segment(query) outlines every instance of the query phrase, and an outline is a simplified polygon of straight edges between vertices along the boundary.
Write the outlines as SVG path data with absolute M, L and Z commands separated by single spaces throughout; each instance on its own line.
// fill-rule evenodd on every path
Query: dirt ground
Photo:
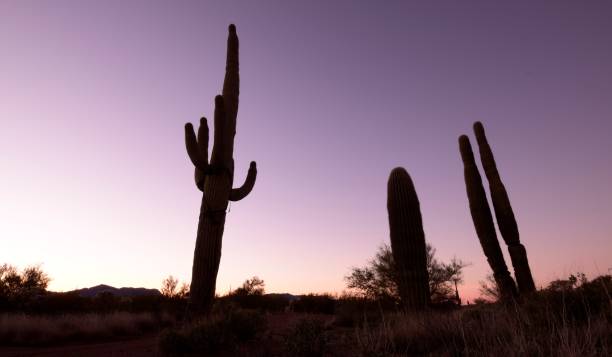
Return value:
M 158 356 L 157 349 L 157 335 L 152 335 L 142 336 L 135 339 L 100 343 L 82 344 L 78 344 L 62 346 L 44 347 L 0 347 L 0 356 L 7 357 L 27 356 L 54 357 L 85 356 L 98 357 L 107 356 L 111 357 L 128 356 L 140 357 L 149 356 Z

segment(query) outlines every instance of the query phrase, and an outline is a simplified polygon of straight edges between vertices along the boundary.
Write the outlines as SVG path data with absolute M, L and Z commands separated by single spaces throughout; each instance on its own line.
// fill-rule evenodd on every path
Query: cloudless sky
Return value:
M 189 282 L 201 199 L 183 143 L 183 123 L 212 115 L 214 96 L 221 91 L 228 23 L 236 23 L 240 40 L 241 92 L 235 152 L 237 185 L 243 182 L 250 160 L 257 160 L 259 171 L 256 186 L 249 197 L 231 205 L 226 224 L 217 290 L 223 294 L 254 274 L 264 279 L 269 292 L 341 292 L 350 267 L 363 265 L 388 238 L 385 183 L 392 168 L 403 165 L 413 178 L 420 199 L 426 237 L 443 261 L 456 256 L 473 264 L 465 269 L 464 297 L 473 298 L 489 269 L 475 234 L 468 208 L 457 137 L 469 133 L 475 119 L 483 122 L 509 194 L 538 287 L 576 271 L 602 275 L 612 269 L 612 20 L 612 2 L 606 1 L 461 1 L 24 1 L 0 0 L 0 261 L 22 266 L 40 263 L 52 278 L 50 290 L 68 290 L 100 284 L 157 287 L 168 274 Z

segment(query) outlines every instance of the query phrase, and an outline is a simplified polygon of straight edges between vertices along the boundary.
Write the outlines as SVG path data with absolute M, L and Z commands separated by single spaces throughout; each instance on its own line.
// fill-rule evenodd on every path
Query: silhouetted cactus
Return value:
M 489 184 L 489 188 L 497 222 L 501 234 L 508 247 L 518 288 L 520 293 L 530 293 L 535 291 L 536 289 L 529 265 L 526 250 L 520 241 L 518 228 L 508 195 L 504 185 L 501 180 L 492 151 L 488 143 L 482 123 L 476 122 L 474 125 L 474 131 L 479 147 L 480 156 L 483 168 Z
M 502 299 L 507 301 L 513 299 L 517 296 L 517 292 L 515 284 L 509 272 L 502 253 L 496 233 L 491 213 L 482 182 L 481 177 L 476 165 L 471 145 L 468 137 L 464 135 L 459 137 L 459 143 L 460 151 L 464 167 L 464 175 L 470 210 L 478 238 L 483 249 L 484 253 L 493 272 L 495 280 L 499 287 Z
M 197 139 L 193 127 L 189 122 L 185 126 L 185 138 L 188 155 L 195 167 L 195 176 L 196 186 L 203 192 L 194 257 L 190 295 L 190 308 L 192 313 L 205 313 L 209 311 L 214 299 L 217 274 L 219 266 L 226 211 L 229 201 L 238 201 L 247 196 L 254 186 L 257 172 L 255 162 L 251 162 L 246 180 L 242 187 L 232 189 L 234 174 L 233 148 L 238 107 L 239 84 L 238 39 L 235 26 L 230 24 L 227 46 L 226 72 L 221 96 L 215 97 L 214 130 L 214 140 L 210 164 L 208 160 L 208 146 L 209 136 L 206 118 L 201 119 Z
M 419 310 L 426 308 L 429 303 L 430 299 L 426 246 L 419 201 L 411 178 L 405 169 L 399 167 L 392 170 L 388 182 L 388 194 L 387 205 L 390 229 L 391 245 L 394 260 L 396 264 L 398 277 L 398 288 L 401 300 L 405 308 Z

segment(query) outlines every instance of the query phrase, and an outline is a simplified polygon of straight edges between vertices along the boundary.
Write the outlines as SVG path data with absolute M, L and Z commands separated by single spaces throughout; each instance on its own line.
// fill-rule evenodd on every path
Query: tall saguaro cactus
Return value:
M 251 162 L 245 183 L 239 188 L 232 188 L 234 175 L 233 150 L 238 107 L 239 85 L 238 39 L 235 26 L 230 24 L 227 48 L 226 71 L 221 95 L 215 98 L 214 127 L 214 141 L 210 163 L 208 159 L 208 149 L 209 133 L 206 118 L 201 118 L 197 139 L 191 122 L 185 125 L 185 139 L 188 155 L 195 167 L 195 177 L 196 185 L 203 193 L 200 211 L 193 265 L 190 293 L 190 308 L 193 313 L 207 313 L 212 305 L 215 294 L 216 281 L 221 255 L 222 238 L 228 201 L 239 201 L 248 195 L 254 186 L 257 173 L 255 162 Z
M 464 135 L 459 137 L 459 146 L 464 168 L 464 175 L 470 210 L 478 238 L 488 262 L 493 272 L 495 280 L 500 290 L 502 299 L 508 301 L 513 299 L 517 296 L 517 292 L 515 284 L 507 268 L 496 233 L 490 208 L 488 203 L 480 174 L 476 165 L 471 145 L 468 137 Z
M 399 167 L 392 170 L 388 182 L 388 190 L 387 205 L 390 229 L 391 247 L 399 278 L 398 285 L 400 297 L 405 308 L 415 310 L 421 310 L 427 307 L 430 299 L 426 246 L 419 201 L 411 178 L 405 169 Z
M 520 240 L 518 228 L 506 189 L 500 177 L 492 151 L 486 137 L 483 124 L 477 121 L 474 125 L 474 131 L 479 147 L 480 156 L 483 168 L 489 184 L 489 188 L 497 222 L 501 234 L 508 248 L 514 271 L 518 287 L 520 293 L 530 293 L 535 291 L 536 289 L 529 265 L 526 250 Z

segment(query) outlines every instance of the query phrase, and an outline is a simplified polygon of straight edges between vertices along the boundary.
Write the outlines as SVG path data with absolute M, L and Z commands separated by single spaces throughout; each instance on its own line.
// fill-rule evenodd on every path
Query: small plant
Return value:
M 297 322 L 293 329 L 289 333 L 286 337 L 285 341 L 285 345 L 289 356 L 308 357 L 312 357 L 323 356 L 327 349 L 328 345 L 328 339 L 325 331 L 325 327 L 322 320 L 311 318 L 303 318 Z

